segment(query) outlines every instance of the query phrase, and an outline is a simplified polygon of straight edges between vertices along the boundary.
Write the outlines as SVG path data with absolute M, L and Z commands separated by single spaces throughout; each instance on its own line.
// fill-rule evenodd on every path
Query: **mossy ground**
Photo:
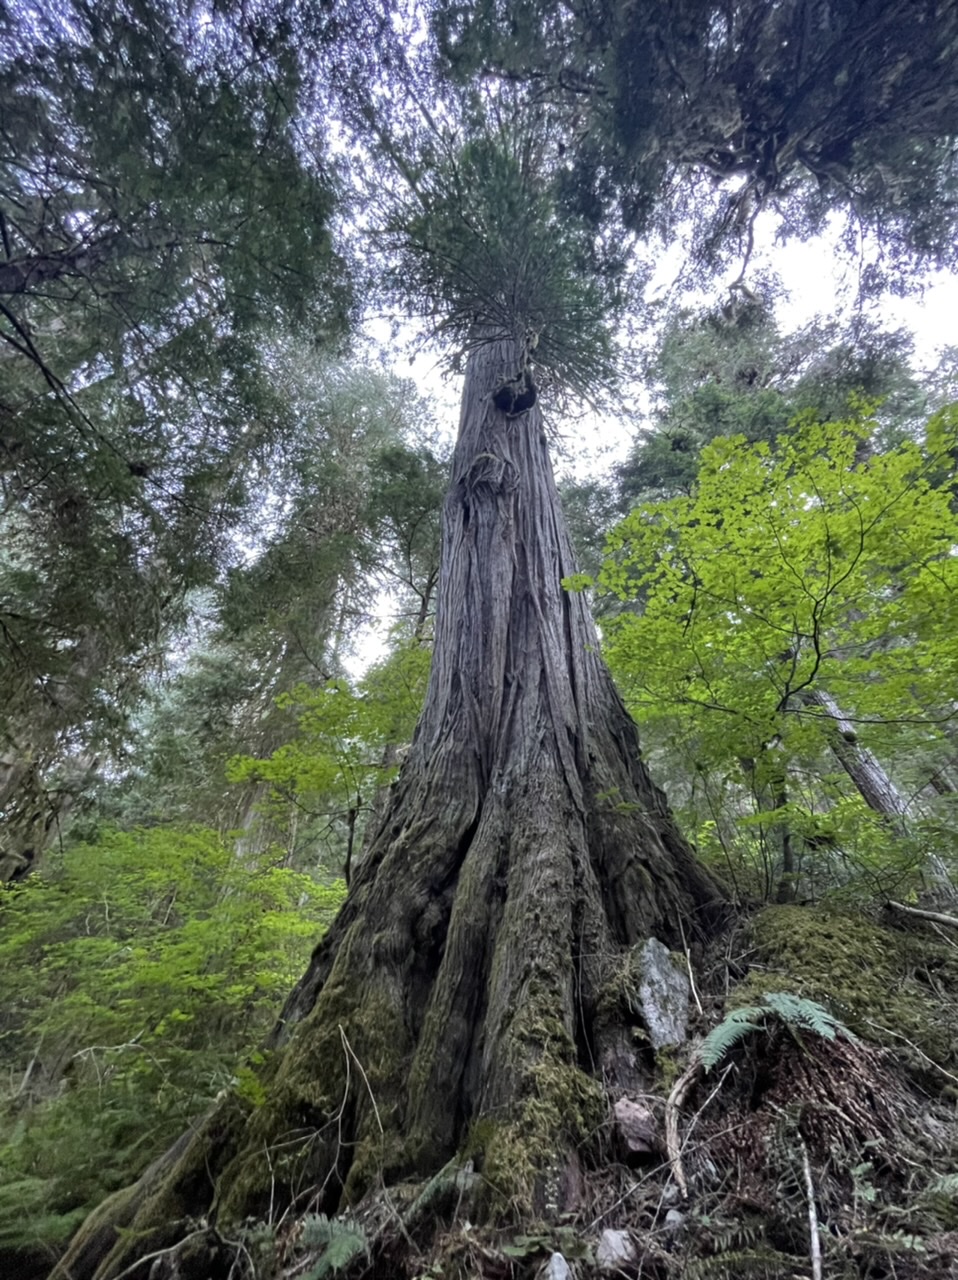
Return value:
M 823 1003 L 858 1036 L 904 1056 L 915 1069 L 958 1066 L 958 937 L 952 940 L 923 927 L 899 927 L 860 915 L 819 907 L 771 906 L 758 913 L 749 924 L 748 937 L 751 947 L 749 976 L 733 991 L 730 1006 L 748 1005 L 765 992 L 787 990 Z
M 692 1189 L 687 1203 L 678 1195 L 669 1164 L 659 1156 L 629 1168 L 617 1162 L 608 1135 L 610 1097 L 561 1052 L 545 1060 L 524 1108 L 506 1124 L 486 1116 L 474 1123 L 460 1157 L 465 1167 L 478 1169 L 476 1197 L 461 1196 L 436 1220 L 437 1233 L 406 1272 L 382 1273 L 452 1280 L 486 1276 L 533 1280 L 553 1250 L 562 1251 L 578 1280 L 610 1274 L 597 1263 L 598 1234 L 606 1227 L 627 1231 L 637 1252 L 620 1274 L 667 1280 L 677 1277 L 811 1277 L 810 1230 L 804 1161 L 812 1178 L 825 1276 L 839 1280 L 946 1280 L 958 1272 L 958 1121 L 949 1091 L 958 1038 L 958 945 L 929 929 L 816 907 L 776 906 L 759 911 L 744 928 L 747 972 L 720 1002 L 727 971 L 713 971 L 713 991 L 702 981 L 702 997 L 716 1019 L 773 991 L 790 992 L 824 1004 L 860 1039 L 830 1041 L 773 1027 L 743 1043 L 687 1100 L 682 1116 L 683 1158 Z M 555 1148 L 557 1127 L 577 1148 L 584 1172 L 583 1196 L 575 1212 L 557 1215 L 539 1194 L 543 1154 Z M 657 1071 L 652 1089 L 664 1097 L 694 1050 L 667 1051 L 667 1075 Z M 553 1024 L 538 1026 L 542 1044 L 558 1046 Z M 484 1227 L 475 1227 L 477 1203 L 488 1210 Z M 621 980 L 609 998 L 621 1008 Z

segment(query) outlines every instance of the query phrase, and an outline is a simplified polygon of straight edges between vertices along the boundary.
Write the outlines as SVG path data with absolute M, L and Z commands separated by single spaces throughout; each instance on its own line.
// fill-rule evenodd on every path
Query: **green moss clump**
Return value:
M 350 1133 L 351 1155 L 340 1207 L 354 1204 L 381 1178 L 402 1176 L 409 1162 L 400 1134 L 402 1096 L 408 1069 L 408 1034 L 396 1005 L 382 988 L 357 982 L 349 966 L 351 937 L 346 937 L 332 972 L 312 1012 L 297 1029 L 282 1053 L 266 1098 L 251 1117 L 241 1155 L 224 1177 L 218 1209 L 221 1221 L 236 1221 L 263 1211 L 270 1198 L 308 1184 L 325 1185 L 332 1168 L 345 1166 L 338 1119 L 347 1103 L 355 1116 L 355 1129 Z
M 764 993 L 787 990 L 825 1004 L 848 1027 L 863 1038 L 903 1053 L 919 1066 L 923 1054 L 937 1063 L 955 1062 L 958 1051 L 958 1019 L 946 993 L 958 986 L 958 953 L 926 936 L 883 927 L 860 915 L 833 911 L 823 907 L 769 906 L 751 921 L 752 972 L 734 991 L 729 1008 L 753 1004 Z
M 379 1182 L 391 1182 L 391 1175 L 404 1172 L 409 1162 L 406 1145 L 396 1132 L 388 1131 L 380 1135 L 378 1131 L 360 1140 L 356 1148 L 343 1191 L 342 1207 L 357 1205 L 369 1190 Z
M 662 1094 L 667 1095 L 688 1063 L 687 1051 L 679 1046 L 663 1046 L 655 1052 L 656 1079 Z
M 491 1116 L 485 1115 L 475 1119 L 470 1126 L 461 1151 L 461 1157 L 463 1161 L 471 1160 L 478 1163 L 482 1162 L 486 1153 L 493 1144 L 498 1130 L 498 1126 Z
M 477 1152 L 481 1143 L 482 1174 L 488 1191 L 484 1208 L 491 1218 L 554 1218 L 560 1210 L 561 1187 L 569 1151 L 587 1141 L 598 1129 L 606 1115 L 606 1098 L 598 1082 L 575 1065 L 574 1047 L 559 1017 L 527 1012 L 515 1040 L 525 1046 L 535 1045 L 539 1058 L 525 1064 L 521 1072 L 520 1097 L 510 1117 L 500 1122 L 486 1116 L 473 1123 L 468 1144 Z

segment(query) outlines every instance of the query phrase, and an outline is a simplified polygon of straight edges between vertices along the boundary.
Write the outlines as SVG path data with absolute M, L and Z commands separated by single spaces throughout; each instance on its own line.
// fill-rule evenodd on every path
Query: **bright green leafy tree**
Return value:
M 363 834 L 376 809 L 381 790 L 396 775 L 399 749 L 409 742 L 424 700 L 430 665 L 430 650 L 416 642 L 402 644 L 383 662 L 374 667 L 354 688 L 346 679 L 332 681 L 317 689 L 302 685 L 280 699 L 281 706 L 296 709 L 298 732 L 268 758 L 236 757 L 228 772 L 232 781 L 265 783 L 269 789 L 260 807 L 277 828 L 285 833 L 291 847 L 304 840 L 325 847 L 327 865 L 338 853 L 348 876 L 360 853 Z
M 911 341 L 904 332 L 888 332 L 860 318 L 846 328 L 833 319 L 816 318 L 799 330 L 783 333 L 774 315 L 775 290 L 771 285 L 763 296 L 733 293 L 720 304 L 698 311 L 683 307 L 669 313 L 642 370 L 649 401 L 635 407 L 635 436 L 628 454 L 608 478 L 567 478 L 562 485 L 563 506 L 572 528 L 581 569 L 596 576 L 609 530 L 637 504 L 688 494 L 695 485 L 702 448 L 717 437 L 738 436 L 771 444 L 794 427 L 803 412 L 812 409 L 821 420 L 844 420 L 852 394 L 879 402 L 876 444 L 880 448 L 902 439 L 939 407 L 930 378 L 920 383 L 908 365 Z M 610 596 L 596 601 L 604 612 L 614 612 L 618 607 Z
M 841 759 L 842 750 L 872 751 L 913 784 L 928 780 L 927 759 L 951 713 L 958 672 L 954 636 L 958 618 L 958 525 L 951 488 L 940 483 L 955 448 L 958 413 L 942 410 L 929 423 L 925 444 L 907 443 L 885 453 L 870 452 L 875 423 L 866 416 L 824 424 L 807 417 L 775 445 L 720 438 L 704 448 L 698 480 L 690 495 L 638 507 L 613 533 L 600 583 L 633 608 L 607 624 L 608 658 L 649 740 L 680 756 L 700 804 L 714 801 L 719 778 L 753 796 L 752 829 L 797 831 L 810 847 L 858 839 L 874 854 L 888 853 L 890 837 L 876 840 L 874 824 L 863 823 L 863 802 L 823 780 L 822 756 Z M 706 833 L 716 835 L 713 813 Z

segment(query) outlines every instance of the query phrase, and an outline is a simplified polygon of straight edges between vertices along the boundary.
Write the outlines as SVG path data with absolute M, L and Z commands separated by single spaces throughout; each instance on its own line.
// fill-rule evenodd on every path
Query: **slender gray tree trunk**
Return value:
M 832 750 L 867 805 L 886 820 L 892 832 L 902 837 L 908 834 L 907 803 L 874 754 L 859 743 L 856 728 L 843 714 L 832 697 L 823 691 L 809 691 L 802 694 L 805 704 L 821 708 L 834 721 L 835 729 L 831 739 Z M 951 902 L 958 900 L 958 892 L 942 860 L 935 855 L 926 860 L 925 873 L 926 879 L 942 899 Z
M 802 693 L 802 699 L 807 705 L 822 709 L 835 725 L 830 737 L 832 751 L 868 806 L 888 820 L 892 828 L 904 834 L 907 806 L 898 789 L 874 755 L 860 744 L 855 727 L 843 714 L 830 694 L 820 690 L 808 690 Z

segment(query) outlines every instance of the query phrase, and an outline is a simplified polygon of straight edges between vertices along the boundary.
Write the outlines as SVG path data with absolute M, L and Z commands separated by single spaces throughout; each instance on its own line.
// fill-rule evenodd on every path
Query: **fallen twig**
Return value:
M 172 1245 L 141 1256 L 128 1266 L 116 1276 L 114 1280 L 123 1280 L 142 1265 L 173 1254 L 189 1241 L 209 1234 L 209 1227 L 205 1225 L 200 1228 L 188 1234 Z
M 808 1151 L 803 1139 L 799 1136 L 799 1142 L 801 1150 L 807 1200 L 810 1236 L 810 1257 L 813 1280 L 822 1280 L 822 1263 L 821 1244 L 815 1199 L 814 1187 Z
M 699 1014 L 704 1017 L 704 1012 L 696 987 L 695 979 L 691 961 L 690 951 L 686 939 L 683 925 L 681 919 L 679 919 L 679 925 L 690 984 L 691 992 L 696 1004 Z
M 950 1080 L 958 1084 L 958 1077 L 947 1070 L 927 1054 L 913 1041 L 903 1034 L 876 1022 L 871 1019 L 867 1019 L 868 1023 L 882 1033 L 894 1037 L 903 1041 L 928 1064 Z
M 682 1163 L 679 1130 L 679 1119 L 680 1109 L 692 1086 L 696 1081 L 701 1070 L 701 1062 L 695 1057 L 690 1065 L 677 1080 L 668 1097 L 665 1110 L 665 1130 L 667 1155 L 671 1171 L 683 1199 L 688 1199 L 688 1187 Z
M 384 1131 L 377 1103 L 365 1071 L 350 1043 L 341 1024 L 339 1029 L 343 1046 L 348 1055 L 356 1064 L 366 1088 L 372 1106 L 379 1131 L 382 1136 Z
M 953 927 L 958 929 L 958 917 L 947 914 L 909 906 L 889 899 L 888 905 L 895 910 L 913 916 Z

